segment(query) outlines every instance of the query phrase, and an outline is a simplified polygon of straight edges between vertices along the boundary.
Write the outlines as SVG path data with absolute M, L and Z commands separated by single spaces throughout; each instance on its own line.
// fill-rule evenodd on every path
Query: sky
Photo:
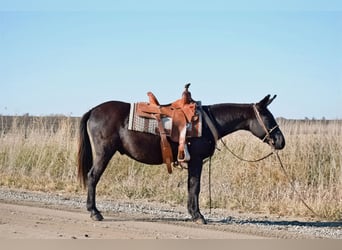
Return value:
M 277 1 L 209 1 L 182 1 L 174 0 L 169 2 L 157 1 L 77 1 L 0 1 L 0 114 L 7 115 L 51 115 L 58 114 L 80 116 L 91 108 L 105 101 L 114 100 L 129 102 L 147 101 L 147 91 L 153 91 L 161 103 L 168 103 L 180 98 L 185 84 L 189 82 L 193 99 L 202 101 L 204 105 L 219 103 L 255 103 L 268 94 L 277 94 L 277 98 L 269 108 L 275 117 L 294 119 L 310 118 L 342 119 L 342 1 L 286 1 L 287 5 Z

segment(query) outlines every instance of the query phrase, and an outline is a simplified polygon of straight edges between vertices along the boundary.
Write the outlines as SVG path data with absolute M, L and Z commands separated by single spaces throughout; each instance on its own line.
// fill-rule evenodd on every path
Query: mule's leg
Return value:
M 106 168 L 108 163 L 111 158 L 113 154 L 104 153 L 101 155 L 97 155 L 95 162 L 93 166 L 90 170 L 88 174 L 88 184 L 87 182 L 88 187 L 87 206 L 87 210 L 92 214 L 90 215 L 93 220 L 99 221 L 103 220 L 103 217 L 98 209 L 97 210 L 96 203 L 96 187 L 99 180 Z
M 199 205 L 199 196 L 200 190 L 201 176 L 203 164 L 201 159 L 193 159 L 193 158 L 189 161 L 188 166 L 188 211 L 192 217 L 193 221 L 198 222 L 205 224 L 207 223 L 204 217 L 200 212 Z

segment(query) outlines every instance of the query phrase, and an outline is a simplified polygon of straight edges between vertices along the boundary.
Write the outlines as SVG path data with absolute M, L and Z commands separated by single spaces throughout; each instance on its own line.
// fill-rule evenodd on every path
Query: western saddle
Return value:
M 188 89 L 191 83 L 186 84 L 181 98 L 170 104 L 164 105 L 160 105 L 156 97 L 152 92 L 148 92 L 149 102 L 147 103 L 138 103 L 137 110 L 137 114 L 142 117 L 153 119 L 156 119 L 161 139 L 160 143 L 163 161 L 167 166 L 168 171 L 171 175 L 172 171 L 171 163 L 182 164 L 190 160 L 190 155 L 188 151 L 186 139 L 187 126 L 193 121 L 197 119 L 196 110 L 196 102 L 191 98 L 191 94 Z M 179 142 L 178 150 L 177 161 L 174 161 L 170 143 L 167 138 L 164 126 L 163 127 L 162 117 L 170 117 L 172 120 L 172 127 L 170 139 L 174 142 Z

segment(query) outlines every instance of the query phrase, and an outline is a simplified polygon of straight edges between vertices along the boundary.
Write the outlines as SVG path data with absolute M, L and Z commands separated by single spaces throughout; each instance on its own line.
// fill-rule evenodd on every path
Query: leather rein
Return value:
M 242 161 L 248 162 L 252 163 L 261 161 L 269 157 L 273 154 L 274 154 L 276 150 L 274 148 L 273 144 L 273 139 L 271 138 L 271 134 L 275 129 L 279 127 L 277 123 L 272 129 L 268 130 L 264 122 L 261 117 L 260 113 L 257 108 L 255 103 L 254 105 L 253 103 L 253 109 L 258 122 L 261 127 L 262 127 L 266 134 L 262 140 L 264 143 L 267 139 L 267 143 L 271 146 L 273 150 L 268 154 L 267 155 L 255 160 L 248 160 L 241 157 L 234 153 L 227 145 L 223 140 L 222 137 L 220 140 L 221 142 L 228 151 L 237 158 Z

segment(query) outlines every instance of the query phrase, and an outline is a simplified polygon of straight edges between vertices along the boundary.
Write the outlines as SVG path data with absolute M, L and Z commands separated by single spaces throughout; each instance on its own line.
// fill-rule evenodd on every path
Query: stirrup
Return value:
M 177 161 L 180 162 L 188 162 L 190 159 L 190 155 L 186 146 L 185 144 L 184 150 L 183 152 L 179 152 L 178 150 Z

